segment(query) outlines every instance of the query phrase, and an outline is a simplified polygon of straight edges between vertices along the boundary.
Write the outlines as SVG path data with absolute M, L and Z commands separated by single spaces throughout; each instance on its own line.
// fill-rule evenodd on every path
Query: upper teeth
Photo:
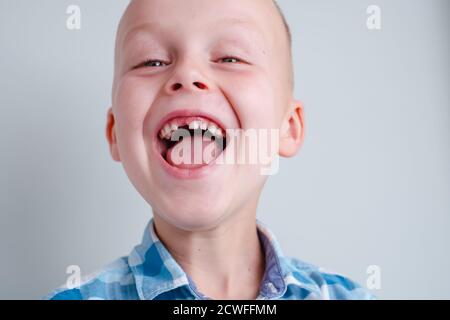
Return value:
M 193 120 L 187 123 L 188 127 L 195 130 L 200 129 L 209 131 L 213 135 L 220 138 L 223 137 L 223 133 L 222 129 L 218 127 L 215 123 L 208 121 L 204 119 L 196 119 L 198 120 Z M 166 139 L 170 140 L 174 132 L 178 130 L 179 126 L 176 121 L 172 121 L 165 124 L 163 128 L 159 131 L 159 137 L 162 139 Z

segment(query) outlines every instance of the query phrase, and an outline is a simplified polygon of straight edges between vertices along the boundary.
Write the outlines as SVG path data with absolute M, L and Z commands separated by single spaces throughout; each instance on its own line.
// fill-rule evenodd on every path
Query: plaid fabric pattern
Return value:
M 63 287 L 48 295 L 45 299 L 60 300 L 99 299 L 112 300 L 116 299 L 125 300 L 129 299 L 162 300 L 191 300 L 210 299 L 198 291 L 193 281 L 173 258 L 155 233 L 153 219 L 151 219 L 145 230 L 142 243 L 135 247 L 128 257 L 122 257 L 100 271 L 85 278 L 78 287 L 74 288 Z M 355 282 L 341 275 L 329 272 L 298 259 L 284 256 L 274 235 L 267 226 L 257 219 L 257 229 L 259 238 L 265 251 L 266 265 L 265 272 L 257 300 L 286 299 L 296 300 L 309 299 L 375 299 L 375 296 Z

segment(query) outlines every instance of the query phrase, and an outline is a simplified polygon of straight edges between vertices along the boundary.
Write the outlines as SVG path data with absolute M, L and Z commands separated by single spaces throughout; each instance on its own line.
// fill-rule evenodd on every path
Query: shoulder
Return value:
M 287 279 L 288 291 L 289 289 L 289 285 L 296 286 L 301 286 L 309 290 L 308 293 L 312 293 L 311 297 L 318 299 L 333 300 L 371 300 L 377 298 L 367 289 L 363 288 L 360 284 L 346 276 L 317 266 L 293 257 L 287 257 L 285 262 L 291 271 L 291 276 Z
M 85 277 L 81 278 L 80 284 L 73 288 L 66 285 L 57 289 L 45 297 L 43 298 L 46 300 L 93 300 L 98 299 L 102 300 L 127 299 L 136 299 L 138 298 L 133 275 L 129 266 L 127 257 L 124 257 L 117 260 L 98 271 Z

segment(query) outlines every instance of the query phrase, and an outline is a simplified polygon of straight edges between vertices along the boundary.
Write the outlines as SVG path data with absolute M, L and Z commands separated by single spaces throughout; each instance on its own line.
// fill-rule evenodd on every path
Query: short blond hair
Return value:
M 289 53 L 289 79 L 288 79 L 290 87 L 291 92 L 293 92 L 295 83 L 294 76 L 293 58 L 292 53 L 292 34 L 290 28 L 290 27 L 284 14 L 281 8 L 278 4 L 276 0 L 272 0 L 278 12 L 284 26 L 288 43 Z

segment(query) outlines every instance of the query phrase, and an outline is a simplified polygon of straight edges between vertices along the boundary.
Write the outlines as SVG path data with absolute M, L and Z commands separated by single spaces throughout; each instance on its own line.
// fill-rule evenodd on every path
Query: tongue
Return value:
M 168 150 L 166 158 L 167 162 L 173 166 L 186 169 L 195 169 L 206 165 L 217 158 L 221 152 L 217 144 L 217 143 L 206 137 L 197 134 L 192 137 L 190 136 L 185 137 L 179 142 Z

